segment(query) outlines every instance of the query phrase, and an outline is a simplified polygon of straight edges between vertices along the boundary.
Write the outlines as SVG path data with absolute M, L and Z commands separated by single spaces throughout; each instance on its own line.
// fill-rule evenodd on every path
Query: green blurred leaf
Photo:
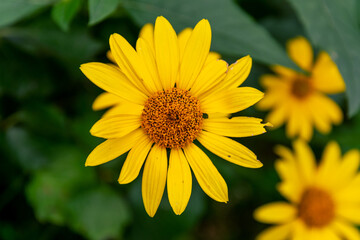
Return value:
M 85 156 L 75 148 L 71 146 L 60 146 L 56 147 L 52 145 L 53 154 L 50 157 L 51 161 L 51 165 L 44 169 L 36 172 L 27 187 L 26 192 L 27 197 L 34 209 L 36 217 L 43 222 L 48 221 L 57 224 L 64 224 L 67 220 L 67 208 L 68 204 L 79 191 L 83 191 L 89 188 L 95 182 L 95 175 L 93 171 L 84 167 L 84 162 Z
M 90 36 L 86 29 L 80 28 L 74 28 L 70 31 L 66 33 L 57 28 L 52 21 L 44 20 L 41 19 L 32 23 L 28 26 L 12 28 L 7 29 L 7 33 L 5 38 L 32 53 L 42 55 L 50 55 L 60 60 L 67 66 L 69 70 L 79 72 L 78 67 L 80 64 L 93 59 L 94 54 L 100 50 L 101 44 Z
M 89 0 L 89 13 L 90 17 L 89 21 L 89 25 L 93 25 L 103 20 L 116 10 L 117 7 L 119 3 L 119 0 Z
M 230 0 L 185 0 L 179 1 L 157 0 L 124 0 L 123 5 L 140 26 L 149 22 L 154 22 L 157 16 L 164 15 L 171 23 L 178 32 L 187 27 L 194 27 L 197 22 L 203 18 L 209 19 L 212 30 L 212 50 L 217 51 L 224 55 L 237 57 L 249 54 L 255 59 L 261 62 L 269 64 L 278 64 L 297 69 L 294 63 L 288 57 L 284 50 L 269 34 L 266 30 L 259 25 L 247 14 Z
M 45 141 L 30 133 L 22 128 L 16 127 L 12 127 L 6 130 L 6 139 L 8 147 L 8 151 L 12 152 L 12 156 L 24 170 L 29 171 L 38 169 L 43 166 L 48 162 L 47 155 L 47 145 Z
M 35 1 L 25 0 L 1 0 L 0 3 L 0 28 L 13 23 L 21 19 L 42 8 L 50 4 L 54 0 L 39 0 Z
M 69 212 L 71 220 L 71 227 L 76 231 L 87 237 L 89 239 L 97 240 L 108 239 L 116 239 L 121 236 L 124 228 L 130 219 L 130 213 L 123 199 L 116 193 L 105 187 L 99 187 L 97 188 L 80 194 L 69 202 Z
M 358 21 L 353 13 L 355 6 L 349 5 L 349 1 L 327 0 L 303 0 L 305 1 L 289 0 L 294 8 L 307 31 L 313 43 L 328 52 L 337 65 L 346 83 L 347 89 L 346 94 L 348 98 L 348 112 L 351 117 L 360 109 L 360 83 L 359 79 L 360 73 L 360 32 L 358 26 Z
M 56 4 L 52 9 L 51 15 L 53 20 L 57 23 L 62 30 L 67 31 L 68 31 L 70 23 L 80 8 L 81 6 L 81 0 L 62 0 Z

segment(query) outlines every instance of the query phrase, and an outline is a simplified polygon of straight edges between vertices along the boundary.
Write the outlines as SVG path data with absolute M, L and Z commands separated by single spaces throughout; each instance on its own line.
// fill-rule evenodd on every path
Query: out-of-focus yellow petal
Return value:
M 286 79 L 288 79 L 296 77 L 298 74 L 297 72 L 289 68 L 284 67 L 279 65 L 275 65 L 270 68 L 273 70 L 273 71 Z
M 204 119 L 203 124 L 203 129 L 205 130 L 219 135 L 231 137 L 245 137 L 258 135 L 266 132 L 265 126 L 272 126 L 267 123 L 261 123 L 263 119 L 248 117 L 234 117 L 230 119 L 226 118 L 208 119 Z
M 347 152 L 340 163 L 339 167 L 336 172 L 337 172 L 337 179 L 338 179 L 334 184 L 334 189 L 338 188 L 338 189 L 343 187 L 350 183 L 350 182 L 355 176 L 359 168 L 360 160 L 360 155 L 359 151 L 354 149 Z
M 336 207 L 336 214 L 341 217 L 355 224 L 360 225 L 360 206 L 357 202 L 357 204 L 342 204 Z
M 256 240 L 287 240 L 290 235 L 292 229 L 292 225 L 290 224 L 283 224 L 281 225 L 270 227 L 261 232 L 256 238 Z
M 241 166 L 252 168 L 257 168 L 262 167 L 263 164 L 259 161 L 254 153 L 250 150 L 241 144 L 231 139 L 208 132 L 202 131 L 199 135 L 197 139 L 202 145 L 210 151 L 222 158 L 228 161 Z
M 181 149 L 172 149 L 170 155 L 167 182 L 167 188 L 169 201 L 172 208 L 176 215 L 180 215 L 185 209 L 187 205 L 190 198 L 192 187 L 192 178 L 190 168 L 184 154 Z
M 248 87 L 239 87 L 241 88 L 230 89 L 226 89 L 214 94 L 210 94 L 202 99 L 200 95 L 201 106 L 204 113 L 212 113 L 216 112 L 221 113 L 234 113 L 240 111 L 249 107 L 261 100 L 264 94 L 258 90 L 254 88 Z
M 179 64 L 179 50 L 178 41 L 176 33 L 169 22 L 163 17 L 161 16 L 156 19 L 154 34 L 155 57 L 159 75 L 164 91 L 173 87 L 178 76 Z
M 99 110 L 107 108 L 112 106 L 118 104 L 123 101 L 121 98 L 114 94 L 106 92 L 102 93 L 94 100 L 94 101 L 92 106 L 93 110 Z
M 186 157 L 195 176 L 199 184 L 205 193 L 212 198 L 217 201 L 226 203 L 228 200 L 228 189 L 226 183 L 216 168 L 206 154 L 199 148 L 195 144 L 191 143 L 183 149 Z
M 144 169 L 142 181 L 142 194 L 144 206 L 146 211 L 150 217 L 153 217 L 155 214 L 161 201 L 164 191 L 166 182 L 167 170 L 167 156 L 166 149 L 155 144 L 151 150 L 145 164 Z
M 262 206 L 256 209 L 254 213 L 254 217 L 257 221 L 265 223 L 274 224 L 278 224 L 287 223 L 293 220 L 297 217 L 297 208 L 294 206 L 288 203 L 282 202 L 274 202 Z
M 312 73 L 311 77 L 312 77 L 313 84 L 316 89 L 325 93 L 331 94 L 343 92 L 345 91 L 345 84 L 343 79 L 336 65 L 332 60 L 329 55 L 325 52 L 321 52 L 318 56 L 314 67 Z
M 296 156 L 300 175 L 305 184 L 310 184 L 314 182 L 316 170 L 316 162 L 314 154 L 311 149 L 306 142 L 305 142 L 301 140 L 296 140 L 293 145 L 294 146 L 295 156 Z
M 139 38 L 141 38 L 145 40 L 149 45 L 150 49 L 151 50 L 153 54 L 155 54 L 154 45 L 154 29 L 153 24 L 147 23 L 149 24 L 145 24 L 140 31 L 139 36 Z
M 146 95 L 133 86 L 127 78 L 118 68 L 110 66 L 106 64 L 98 63 L 94 62 L 90 63 L 82 64 L 80 68 L 82 72 L 86 75 L 86 77 L 94 83 L 94 84 L 108 92 L 112 93 L 128 101 L 143 105 L 147 98 Z
M 221 56 L 219 53 L 215 52 L 209 52 L 209 53 L 204 65 L 206 66 L 207 65 L 214 61 L 218 60 L 222 57 Z
M 105 141 L 96 147 L 88 156 L 86 161 L 85 166 L 96 166 L 105 163 L 114 159 L 125 153 L 131 149 L 141 136 L 143 130 L 138 129 L 121 138 L 109 139 Z
M 313 64 L 313 51 L 311 46 L 307 39 L 303 37 L 299 36 L 288 41 L 287 44 L 287 51 L 291 59 L 298 65 L 303 69 L 310 72 Z
M 218 86 L 218 83 L 222 81 L 225 78 L 228 67 L 226 62 L 221 60 L 217 60 L 210 63 L 203 68 L 190 90 L 190 91 L 194 96 L 198 96 L 212 88 Z
M 360 233 L 358 229 L 347 222 L 343 220 L 337 219 L 337 220 L 333 222 L 331 226 L 339 235 L 343 237 L 343 239 L 356 240 L 360 240 Z
M 337 190 L 334 195 L 338 203 L 339 202 L 341 204 L 360 204 L 360 174 L 357 174 L 352 180 L 352 181 L 342 188 Z
M 339 170 L 340 161 L 341 157 L 341 151 L 339 145 L 335 142 L 331 141 L 333 142 L 329 142 L 324 150 L 320 165 L 319 165 L 317 173 L 316 180 L 317 184 L 328 187 L 327 188 L 327 189 L 331 188 L 334 182 L 338 179 L 333 177 Z
M 134 145 L 134 146 L 130 151 L 123 165 L 119 176 L 118 181 L 121 184 L 126 184 L 131 182 L 137 177 L 144 162 L 150 150 L 153 143 L 151 141 L 147 135 L 143 132 L 142 131 L 142 136 L 138 139 Z
M 115 58 L 113 56 L 110 50 L 108 50 L 106 54 L 106 57 L 112 62 L 116 64 Z
M 184 89 L 190 89 L 193 85 L 199 74 L 203 68 L 206 59 L 209 53 L 211 41 L 211 30 L 209 22 L 207 20 L 203 19 L 196 25 L 189 38 L 186 45 L 180 67 L 178 87 Z
M 141 119 L 140 115 L 135 115 L 121 114 L 123 115 L 119 115 L 111 116 L 103 118 L 96 122 L 90 130 L 90 133 L 94 136 L 105 138 L 118 138 L 122 137 L 136 129 L 140 127 L 141 123 Z

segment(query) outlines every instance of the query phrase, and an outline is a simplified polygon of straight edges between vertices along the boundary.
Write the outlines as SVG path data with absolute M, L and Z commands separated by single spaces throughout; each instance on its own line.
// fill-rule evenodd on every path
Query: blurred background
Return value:
M 154 218 L 149 218 L 144 209 L 141 196 L 141 176 L 129 185 L 118 185 L 117 180 L 125 155 L 99 167 L 84 167 L 86 157 L 101 140 L 90 135 L 89 130 L 104 112 L 94 112 L 91 107 L 93 101 L 102 91 L 90 82 L 79 70 L 80 64 L 92 61 L 107 62 L 106 55 L 110 33 L 118 32 L 134 45 L 141 27 L 148 22 L 154 22 L 157 16 L 163 15 L 171 22 L 177 32 L 186 27 L 192 27 L 203 18 L 209 19 L 213 31 L 212 51 L 218 51 L 229 64 L 250 53 L 254 61 L 251 73 L 245 84 L 261 89 L 257 80 L 262 74 L 271 72 L 269 66 L 278 64 L 297 69 L 287 56 L 284 45 L 288 39 L 301 35 L 307 37 L 316 50 L 326 49 L 337 64 L 347 85 L 347 93 L 331 96 L 344 110 L 345 120 L 341 126 L 336 126 L 327 137 L 316 132 L 311 145 L 318 157 L 329 140 L 337 140 L 344 151 L 360 147 L 360 115 L 358 111 L 360 104 L 360 0 L 236 0 L 72 0 L 0 0 L 0 220 L 0 239 L 89 239 L 94 240 L 117 239 L 253 239 L 266 225 L 255 222 L 252 215 L 255 208 L 269 202 L 282 199 L 275 188 L 279 180 L 273 166 L 276 157 L 272 150 L 276 144 L 291 145 L 291 141 L 285 137 L 284 127 L 260 136 L 236 139 L 252 150 L 265 165 L 260 169 L 248 169 L 233 165 L 207 152 L 229 186 L 229 202 L 225 204 L 215 202 L 202 192 L 194 177 L 192 193 L 188 207 L 181 216 L 176 216 L 172 211 L 165 193 L 158 211 Z M 264 118 L 265 114 L 253 107 L 238 114 Z

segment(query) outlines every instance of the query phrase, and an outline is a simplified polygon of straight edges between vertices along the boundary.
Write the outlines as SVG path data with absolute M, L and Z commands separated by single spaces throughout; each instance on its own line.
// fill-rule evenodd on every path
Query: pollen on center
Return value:
M 203 114 L 200 107 L 200 103 L 198 99 L 190 94 L 189 91 L 177 88 L 173 88 L 165 91 L 161 91 L 154 94 L 153 96 L 149 97 L 145 103 L 142 115 L 142 121 L 141 125 L 152 141 L 160 146 L 167 148 L 183 148 L 185 145 L 194 141 L 201 130 L 203 119 Z

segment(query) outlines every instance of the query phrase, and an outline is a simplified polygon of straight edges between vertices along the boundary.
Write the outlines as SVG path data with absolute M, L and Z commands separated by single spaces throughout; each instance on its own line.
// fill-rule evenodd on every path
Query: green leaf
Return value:
M 313 43 L 317 46 L 328 52 L 337 65 L 345 81 L 347 89 L 346 94 L 348 98 L 348 112 L 351 117 L 360 109 L 360 83 L 359 79 L 360 73 L 360 32 L 358 26 L 358 20 L 353 12 L 355 7 L 351 9 L 349 6 L 342 1 L 334 0 L 303 0 L 305 1 L 289 0 L 294 8 L 308 33 Z
M 1 0 L 0 3 L 0 28 L 13 23 L 23 18 L 44 7 L 48 5 L 53 0 L 40 0 L 36 1 L 22 0 Z
M 122 231 L 130 219 L 130 213 L 122 198 L 117 194 L 109 189 L 104 187 L 100 187 L 80 194 L 68 204 L 71 221 L 71 227 L 76 231 L 87 237 L 89 239 L 95 240 L 110 239 L 116 239 L 122 235 Z
M 119 3 L 119 0 L 89 0 L 89 13 L 90 17 L 89 21 L 89 25 L 93 25 L 103 20 L 116 10 L 117 7 Z
M 224 55 L 236 57 L 249 54 L 256 60 L 268 64 L 278 64 L 297 69 L 294 63 L 288 57 L 284 50 L 269 34 L 266 30 L 259 25 L 247 14 L 230 0 L 185 0 L 179 1 L 157 0 L 123 0 L 123 6 L 130 14 L 140 26 L 150 22 L 154 22 L 157 16 L 163 15 L 168 19 L 177 31 L 179 31 L 187 27 L 194 27 L 197 22 L 203 18 L 209 19 L 212 30 L 212 50 L 219 52 Z
M 81 4 L 81 0 L 62 0 L 56 4 L 52 9 L 51 15 L 53 20 L 57 23 L 62 30 L 67 31 L 68 31 L 70 23 L 80 8 Z

